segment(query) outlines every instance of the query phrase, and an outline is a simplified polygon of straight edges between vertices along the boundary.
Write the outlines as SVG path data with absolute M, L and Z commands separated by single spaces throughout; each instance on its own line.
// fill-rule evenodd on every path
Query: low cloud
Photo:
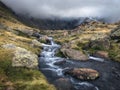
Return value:
M 120 1 L 118 0 L 0 0 L 14 11 L 19 14 L 27 15 L 31 17 L 40 18 L 47 18 L 51 19 L 56 18 L 72 18 L 89 17 L 97 17 L 104 18 L 108 21 L 111 22 L 115 22 L 120 20 Z

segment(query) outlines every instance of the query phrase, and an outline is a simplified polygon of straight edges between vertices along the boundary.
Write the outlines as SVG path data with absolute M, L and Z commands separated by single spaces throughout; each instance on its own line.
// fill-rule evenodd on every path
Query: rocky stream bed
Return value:
M 120 63 L 110 60 L 105 60 L 100 58 L 89 56 L 89 60 L 87 61 L 82 61 L 72 60 L 60 57 L 58 57 L 55 55 L 58 49 L 60 49 L 61 46 L 55 43 L 51 37 L 49 37 L 50 44 L 43 44 L 43 50 L 40 57 L 39 62 L 39 68 L 47 78 L 49 82 L 54 84 L 57 88 L 59 90 L 120 90 Z

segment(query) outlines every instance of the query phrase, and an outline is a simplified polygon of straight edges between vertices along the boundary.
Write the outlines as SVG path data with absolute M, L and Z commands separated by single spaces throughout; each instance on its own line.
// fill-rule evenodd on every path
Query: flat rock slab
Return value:
M 68 70 L 64 73 L 67 74 L 68 74 L 78 79 L 83 80 L 94 80 L 98 78 L 99 76 L 99 72 L 95 70 L 86 68 L 73 68 L 75 69 Z
M 93 54 L 96 58 L 97 57 L 102 58 L 109 59 L 109 53 L 106 51 L 98 51 Z

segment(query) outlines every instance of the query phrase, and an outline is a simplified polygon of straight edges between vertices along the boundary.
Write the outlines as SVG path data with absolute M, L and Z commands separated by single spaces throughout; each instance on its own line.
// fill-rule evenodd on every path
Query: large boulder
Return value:
M 61 78 L 59 79 L 54 82 L 56 87 L 57 87 L 57 90 L 73 90 L 73 86 L 69 79 Z
M 72 49 L 61 49 L 61 50 L 65 56 L 71 59 L 77 60 L 86 61 L 89 59 L 88 56 L 81 51 L 76 50 Z
M 68 70 L 64 73 L 67 74 L 68 74 L 78 79 L 83 80 L 94 80 L 99 77 L 99 73 L 95 70 L 86 68 L 76 68 Z
M 27 51 L 27 50 L 23 48 L 18 47 L 15 49 L 14 56 L 14 57 L 12 61 L 12 66 L 15 67 L 22 67 L 33 68 L 37 68 L 38 66 L 38 56 L 29 51 Z
M 38 66 L 38 56 L 35 54 L 34 54 L 31 52 L 23 48 L 19 47 L 15 46 L 17 45 L 11 44 L 6 44 L 2 46 L 3 48 L 12 50 L 14 55 L 13 57 L 12 64 L 13 67 L 22 67 L 33 68 L 37 68 Z

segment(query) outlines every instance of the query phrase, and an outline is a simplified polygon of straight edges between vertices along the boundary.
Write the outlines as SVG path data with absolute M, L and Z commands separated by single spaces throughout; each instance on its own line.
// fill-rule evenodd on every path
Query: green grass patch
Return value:
M 22 68 L 12 67 L 12 61 L 13 55 L 11 50 L 7 50 L 0 48 L 0 90 L 7 90 L 8 87 L 12 87 L 9 85 L 6 85 L 7 81 L 8 82 L 12 83 L 12 86 L 15 90 L 55 90 L 55 87 L 47 82 L 46 78 L 44 76 L 40 71 L 32 69 L 24 68 Z

